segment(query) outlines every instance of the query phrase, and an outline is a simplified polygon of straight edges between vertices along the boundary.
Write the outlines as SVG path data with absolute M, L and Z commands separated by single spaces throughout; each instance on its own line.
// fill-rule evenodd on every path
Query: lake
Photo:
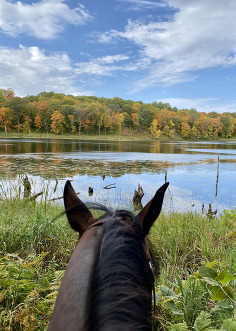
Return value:
M 57 139 L 0 139 L 0 178 L 1 184 L 0 193 L 3 197 L 10 187 L 18 189 L 21 185 L 23 191 L 22 179 L 26 173 L 32 184 L 32 193 L 36 193 L 42 190 L 42 186 L 47 191 L 48 199 L 62 196 L 63 187 L 66 179 L 71 179 L 76 192 L 80 192 L 79 196 L 83 201 L 98 202 L 114 207 L 133 209 L 132 202 L 134 190 L 138 188 L 138 182 L 144 190 L 143 205 L 151 199 L 155 192 L 164 182 L 166 175 L 170 185 L 165 200 L 164 207 L 166 211 L 194 211 L 201 212 L 202 202 L 208 209 L 208 204 L 212 203 L 212 208 L 217 210 L 219 215 L 225 209 L 232 209 L 236 207 L 236 141 L 218 142 L 170 142 L 148 141 L 117 142 L 111 141 L 88 141 Z M 93 196 L 89 196 L 88 191 L 89 186 L 93 188 L 94 192 Z M 219 176 L 217 184 L 217 174 L 218 154 L 219 156 Z M 58 180 L 58 185 L 55 193 L 55 175 Z M 103 189 L 108 186 L 112 189 Z

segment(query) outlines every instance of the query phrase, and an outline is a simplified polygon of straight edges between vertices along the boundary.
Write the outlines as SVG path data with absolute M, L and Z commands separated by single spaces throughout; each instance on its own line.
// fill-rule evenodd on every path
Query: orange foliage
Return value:
M 58 133 L 63 132 L 64 126 L 64 115 L 63 115 L 58 111 L 54 111 L 54 112 L 51 116 L 52 123 L 51 124 L 51 131 L 55 133 Z
M 0 100 L 0 128 L 6 132 L 10 129 L 19 127 L 25 132 L 32 130 L 39 131 L 43 128 L 46 133 L 50 127 L 53 133 L 60 133 L 65 130 L 70 133 L 80 134 L 82 132 L 100 133 L 101 131 L 110 133 L 115 132 L 122 134 L 125 132 L 131 133 L 138 130 L 138 132 L 149 132 L 152 136 L 157 137 L 162 134 L 174 139 L 178 135 L 184 138 L 201 139 L 217 139 L 223 137 L 227 138 L 236 135 L 236 113 L 229 113 L 219 114 L 213 111 L 209 114 L 202 112 L 201 114 L 194 109 L 178 109 L 167 104 L 154 102 L 146 104 L 140 101 L 123 100 L 116 97 L 112 99 L 89 96 L 73 97 L 75 96 L 51 92 L 43 92 L 36 96 L 25 97 L 24 100 L 18 97 L 14 97 L 14 91 L 9 90 L 0 90 L 2 98 Z M 24 101 L 24 106 L 17 114 L 13 106 Z M 13 98 L 15 103 L 11 104 Z M 30 119 L 34 119 L 32 123 Z

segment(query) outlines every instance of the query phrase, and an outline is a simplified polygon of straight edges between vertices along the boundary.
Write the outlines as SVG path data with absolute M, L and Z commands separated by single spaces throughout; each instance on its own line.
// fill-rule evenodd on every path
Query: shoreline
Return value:
M 0 133 L 0 139 L 48 139 L 67 140 L 102 141 L 141 141 L 146 141 L 161 142 L 168 141 L 173 142 L 177 141 L 188 142 L 225 142 L 236 141 L 236 137 L 217 139 L 197 139 L 199 140 L 183 139 L 182 137 L 176 136 L 173 140 L 166 136 L 162 136 L 157 139 L 153 139 L 153 137 L 146 135 L 126 135 L 128 136 L 120 135 L 84 135 L 86 134 L 78 135 L 71 135 L 67 134 L 63 135 L 59 135 L 51 133 L 48 134 L 44 133 L 34 133 L 29 134 L 19 133 Z

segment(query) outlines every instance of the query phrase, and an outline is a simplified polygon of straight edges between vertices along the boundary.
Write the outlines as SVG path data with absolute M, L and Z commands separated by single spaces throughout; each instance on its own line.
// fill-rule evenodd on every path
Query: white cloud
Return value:
M 214 111 L 218 113 L 229 112 L 236 112 L 236 105 L 235 103 L 227 104 L 219 104 L 219 99 L 215 98 L 184 98 L 167 98 L 163 99 L 160 99 L 154 100 L 158 102 L 169 103 L 172 107 L 176 107 L 179 109 L 189 109 L 193 108 L 197 110 L 199 112 L 204 112 L 208 113 Z
M 24 96 L 30 94 L 34 95 L 44 91 L 53 91 L 67 94 L 84 95 L 90 95 L 95 94 L 91 91 L 86 91 L 79 87 L 75 87 L 76 82 L 82 82 L 78 76 L 72 62 L 66 53 L 55 53 L 47 55 L 37 47 L 24 47 L 20 45 L 19 49 L 11 49 L 4 47 L 0 47 L 0 87 L 4 88 L 9 87 L 13 88 L 18 96 Z
M 166 4 L 162 1 L 158 1 L 140 0 L 116 0 L 119 2 L 125 2 L 131 4 L 131 6 L 127 8 L 130 10 L 134 10 L 134 11 L 138 10 L 149 9 L 154 9 L 162 7 L 166 7 Z
M 138 58 L 149 58 L 153 64 L 146 68 L 148 72 L 144 78 L 137 81 L 134 86 L 134 91 L 138 91 L 147 87 L 157 85 L 168 86 L 196 79 L 198 70 L 203 70 L 209 68 L 236 66 L 236 22 L 235 18 L 236 8 L 236 4 L 235 0 L 228 0 L 224 1 L 220 0 L 187 0 L 167 0 L 168 5 L 174 9 L 174 13 L 171 19 L 165 22 L 153 21 L 146 24 L 141 21 L 135 21 L 129 20 L 123 31 L 113 30 L 100 35 L 99 42 L 109 42 L 116 41 L 122 38 L 131 42 L 139 47 Z
M 116 72 L 120 70 L 126 70 L 128 71 L 137 69 L 137 67 L 133 68 L 131 64 L 126 64 L 122 66 L 114 63 L 122 61 L 129 60 L 129 56 L 122 54 L 116 54 L 118 55 L 106 56 L 90 60 L 89 62 L 85 62 L 77 63 L 76 66 L 77 66 L 76 73 L 80 75 L 89 74 L 87 75 L 104 76 L 111 76 Z
M 98 62 L 107 64 L 111 64 L 116 62 L 125 61 L 123 60 L 127 60 L 130 58 L 127 55 L 119 54 L 111 56 L 105 56 L 97 59 Z
M 14 3 L 4 0 L 0 0 L 0 28 L 3 32 L 12 36 L 16 36 L 20 34 L 26 34 L 37 38 L 46 40 L 54 38 L 64 30 L 65 24 L 80 25 L 84 24 L 92 18 L 87 11 L 84 6 L 79 4 L 77 8 L 71 9 L 66 3 L 65 5 L 66 0 L 42 0 L 38 2 L 30 4 L 24 4 L 19 1 Z

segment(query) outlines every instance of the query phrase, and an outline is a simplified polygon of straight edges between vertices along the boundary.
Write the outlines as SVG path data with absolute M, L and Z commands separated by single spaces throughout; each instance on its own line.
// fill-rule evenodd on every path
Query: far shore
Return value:
M 117 134 L 111 135 L 91 135 L 83 134 L 79 135 L 73 134 L 74 135 L 65 134 L 41 133 L 34 132 L 29 134 L 12 132 L 6 133 L 0 131 L 0 139 L 61 139 L 76 140 L 107 141 L 165 141 L 179 141 L 194 142 L 209 141 L 213 142 L 228 141 L 236 141 L 236 137 L 227 138 L 223 138 L 214 140 L 209 137 L 208 139 L 199 139 L 195 140 L 191 139 L 184 139 L 180 136 L 176 136 L 172 139 L 166 136 L 161 136 L 157 139 L 153 138 L 152 136 L 147 134 L 133 135 L 115 135 Z

